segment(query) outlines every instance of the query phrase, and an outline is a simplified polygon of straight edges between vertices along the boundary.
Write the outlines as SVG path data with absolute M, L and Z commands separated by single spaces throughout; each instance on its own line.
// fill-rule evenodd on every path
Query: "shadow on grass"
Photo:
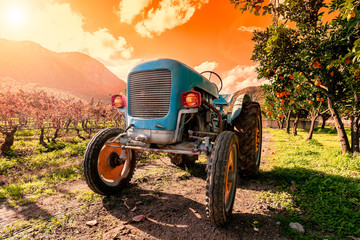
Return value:
M 360 230 L 359 226 L 360 220 L 360 179 L 356 178 L 325 174 L 321 172 L 304 168 L 284 168 L 276 167 L 271 171 L 262 173 L 259 181 L 263 184 L 270 184 L 276 187 L 279 192 L 285 192 L 292 196 L 295 209 L 287 209 L 285 215 L 280 218 L 284 224 L 284 231 L 289 232 L 288 224 L 295 221 L 304 225 L 306 229 L 310 230 L 307 235 L 315 239 L 317 238 L 322 239 L 326 236 L 333 236 L 337 239 L 351 236 L 360 237 Z

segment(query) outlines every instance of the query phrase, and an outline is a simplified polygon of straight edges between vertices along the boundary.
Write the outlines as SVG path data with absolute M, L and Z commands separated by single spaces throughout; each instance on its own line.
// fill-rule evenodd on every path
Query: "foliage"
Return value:
M 360 70 L 358 53 L 357 49 L 359 42 L 360 31 L 359 2 L 352 0 L 343 1 L 334 0 L 329 3 L 323 0 L 313 0 L 307 1 L 287 0 L 283 2 L 277 1 L 251 0 L 230 0 L 243 11 L 255 10 L 255 16 L 261 12 L 273 14 L 274 22 L 264 31 L 255 31 L 253 39 L 256 43 L 253 53 L 252 60 L 259 62 L 258 72 L 260 78 L 268 78 L 273 88 L 277 91 L 294 92 L 294 86 L 293 81 L 289 81 L 289 76 L 301 76 L 296 79 L 301 90 L 308 86 L 309 90 L 301 94 L 309 102 L 315 103 L 311 98 L 322 99 L 321 103 L 327 100 L 329 109 L 335 121 L 343 153 L 352 151 L 359 152 L 358 135 L 360 112 L 359 90 L 360 86 Z M 348 116 L 353 117 L 352 132 L 352 139 L 353 145 L 351 149 L 341 119 L 342 111 L 348 107 Z M 311 114 L 313 118 L 319 114 Z

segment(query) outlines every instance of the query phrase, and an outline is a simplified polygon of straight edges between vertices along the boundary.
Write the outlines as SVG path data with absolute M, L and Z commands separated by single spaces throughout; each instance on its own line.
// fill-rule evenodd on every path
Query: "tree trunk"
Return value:
M 286 133 L 289 134 L 290 134 L 290 122 L 291 118 L 290 120 L 291 114 L 291 110 L 290 110 L 287 115 L 286 120 Z
M 351 119 L 351 149 L 353 153 L 355 156 L 359 154 L 359 116 L 352 116 Z
M 297 136 L 297 128 L 298 122 L 300 118 L 300 112 L 297 112 L 296 117 L 293 123 L 293 129 L 292 127 L 293 136 Z
M 311 119 L 311 124 L 308 136 L 306 140 L 304 141 L 308 141 L 312 139 L 313 133 L 315 126 L 315 122 L 318 116 L 319 115 L 314 115 L 316 116 L 312 116 Z
M 66 123 L 65 125 L 66 133 L 70 132 L 69 131 L 69 128 L 72 121 L 70 118 Z
M 80 139 L 85 140 L 85 139 L 82 135 L 81 137 L 80 130 L 77 128 L 75 128 L 75 129 L 77 133 L 77 135 Z
M 278 129 L 283 129 L 284 127 L 284 119 L 282 118 L 281 120 L 277 120 Z
M 324 129 L 326 124 L 326 121 L 329 119 L 330 115 L 328 114 L 323 114 L 321 115 L 322 119 L 322 122 L 321 129 Z
M 48 148 L 48 146 L 44 140 L 44 127 L 40 127 L 42 128 L 39 130 L 41 130 L 39 138 L 39 144 L 40 144 L 46 148 Z
M 337 130 L 340 144 L 341 148 L 343 153 L 347 153 L 351 151 L 348 138 L 346 134 L 344 126 L 337 110 L 334 105 L 333 98 L 332 100 L 329 96 L 328 98 L 328 106 L 332 116 L 334 118 L 335 126 Z
M 56 128 L 55 131 L 53 138 L 50 140 L 55 143 L 58 136 L 58 133 L 60 129 L 58 128 Z
M 7 132 L 1 132 L 5 135 L 5 139 L 4 142 L 1 146 L 0 148 L 2 156 L 3 155 L 8 155 L 12 145 L 13 145 L 14 141 L 14 136 L 17 130 L 17 126 L 15 126 L 10 132 L 6 131 Z

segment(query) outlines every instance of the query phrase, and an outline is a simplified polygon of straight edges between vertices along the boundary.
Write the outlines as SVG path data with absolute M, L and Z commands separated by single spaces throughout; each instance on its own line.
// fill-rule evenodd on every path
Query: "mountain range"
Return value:
M 41 89 L 58 95 L 75 97 L 88 100 L 92 98 L 108 100 L 110 94 L 118 94 L 126 88 L 126 83 L 109 70 L 101 63 L 95 59 L 83 53 L 75 52 L 58 53 L 49 50 L 36 43 L 28 41 L 15 41 L 0 39 L 0 90 L 18 90 Z

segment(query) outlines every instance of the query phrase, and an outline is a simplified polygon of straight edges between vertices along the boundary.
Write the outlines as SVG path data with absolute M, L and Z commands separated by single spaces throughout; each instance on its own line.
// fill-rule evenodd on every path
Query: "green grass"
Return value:
M 16 140 L 14 144 L 11 156 L 4 157 L 0 157 L 0 175 L 5 176 L 0 179 L 3 183 L 0 187 L 0 200 L 13 207 L 33 202 L 44 196 L 55 194 L 57 185 L 62 182 L 81 178 L 82 174 L 82 168 L 81 164 L 83 154 L 85 150 L 88 140 L 84 141 L 74 136 L 59 138 L 56 143 L 49 143 L 49 148 L 45 148 L 39 144 L 36 135 L 36 131 L 23 130 L 17 132 Z
M 282 224 L 284 233 L 296 239 L 337 239 L 352 236 L 360 237 L 360 230 L 359 226 L 360 220 L 360 157 L 353 157 L 348 154 L 342 154 L 337 136 L 328 130 L 316 131 L 312 140 L 305 142 L 307 132 L 299 132 L 299 136 L 294 137 L 282 131 L 267 129 L 272 137 L 272 150 L 275 150 L 275 154 L 269 157 L 271 167 L 263 172 L 262 180 L 273 183 L 279 191 L 273 192 L 264 192 L 258 197 L 261 201 L 271 203 L 272 207 L 285 210 L 285 214 L 278 215 Z M 304 225 L 306 233 L 302 235 L 292 232 L 288 226 L 289 222 L 298 222 Z
M 61 233 L 64 229 L 70 225 L 72 220 L 71 213 L 67 215 L 61 216 L 54 216 L 47 219 L 38 219 L 22 220 L 16 221 L 9 225 L 5 226 L 0 229 L 1 233 L 0 237 L 8 238 L 16 236 L 16 239 L 32 239 L 36 238 L 39 234 L 45 239 L 53 239 L 55 233 Z

